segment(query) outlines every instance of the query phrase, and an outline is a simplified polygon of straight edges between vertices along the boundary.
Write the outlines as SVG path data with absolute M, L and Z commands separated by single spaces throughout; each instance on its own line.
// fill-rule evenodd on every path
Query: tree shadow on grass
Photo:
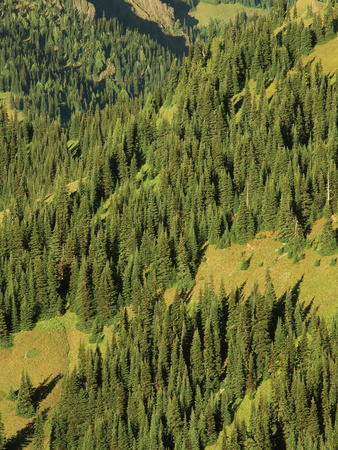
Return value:
M 5 450 L 20 450 L 28 446 L 29 442 L 30 443 L 34 433 L 34 421 L 32 421 L 29 423 L 23 428 L 18 431 L 16 435 L 9 439 L 6 443 Z
M 6 442 L 5 450 L 17 450 L 25 448 L 30 444 L 32 440 L 34 435 L 35 423 L 36 419 L 29 423 L 23 428 L 17 432 L 18 433 Z M 46 409 L 42 411 L 42 416 L 44 423 L 47 419 L 47 415 L 50 408 L 46 408 Z
M 8 440 L 5 447 L 5 450 L 19 450 L 24 448 L 31 442 L 34 432 L 35 421 L 33 420 L 23 428 L 18 431 L 17 434 Z M 63 376 L 62 374 L 58 374 L 53 378 L 51 380 L 51 375 L 49 376 L 34 390 L 32 398 L 33 404 L 35 409 L 39 408 L 39 404 L 52 392 L 58 382 Z M 46 420 L 46 415 L 49 409 L 45 409 L 42 413 L 44 420 Z
M 38 408 L 39 404 L 50 394 L 60 379 L 62 379 L 63 375 L 59 374 L 50 380 L 51 376 L 51 375 L 46 378 L 35 390 L 32 397 L 33 402 L 35 409 Z
M 291 299 L 292 308 L 294 309 L 299 298 L 300 288 L 304 278 L 304 274 L 295 284 L 290 290 L 290 288 L 280 296 L 280 297 L 277 301 L 275 306 L 274 315 L 276 318 L 276 324 L 277 322 L 277 318 L 279 317 L 284 318 L 285 316 L 285 304 L 288 293 L 290 293 Z
M 195 17 L 189 15 L 190 8 L 188 4 L 181 1 L 173 0 L 162 0 L 162 3 L 166 3 L 166 4 L 174 9 L 175 17 L 176 19 L 180 20 L 180 21 L 183 26 L 184 22 L 188 27 L 193 27 L 199 24 L 198 20 L 194 18 Z

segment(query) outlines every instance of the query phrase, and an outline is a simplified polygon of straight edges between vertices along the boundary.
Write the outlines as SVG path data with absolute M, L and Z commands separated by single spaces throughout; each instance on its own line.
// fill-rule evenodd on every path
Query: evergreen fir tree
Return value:
M 34 450 L 43 450 L 44 448 L 44 422 L 41 411 L 38 411 L 34 423 L 34 430 L 33 441 L 32 445 Z
M 32 400 L 33 388 L 28 373 L 22 370 L 21 380 L 17 399 L 16 406 L 16 414 L 21 417 L 28 418 L 32 417 L 35 413 L 34 406 Z
M 164 287 L 164 288 L 168 286 L 171 280 L 172 272 L 172 264 L 170 256 L 170 249 L 168 241 L 168 237 L 166 232 L 162 232 L 159 237 L 158 242 L 157 250 L 156 269 L 157 278 L 159 285 Z
M 236 218 L 235 225 L 236 239 L 239 244 L 244 244 L 254 237 L 254 225 L 252 217 L 247 207 L 245 198 L 246 197 L 242 196 Z
M 334 254 L 337 248 L 337 241 L 336 234 L 332 226 L 332 221 L 330 213 L 330 206 L 327 204 L 325 208 L 325 220 L 324 224 L 323 229 L 319 237 L 320 244 L 320 254 L 323 256 L 331 255 Z
M 3 311 L 3 306 L 0 302 L 0 343 L 1 345 L 5 345 L 8 341 L 9 335 L 7 326 L 5 318 Z
M 188 261 L 188 257 L 187 252 L 185 240 L 182 234 L 181 235 L 177 251 L 177 276 L 176 276 L 178 283 L 180 289 L 184 290 L 188 290 L 192 288 L 194 283 L 191 274 Z
M 6 446 L 6 439 L 4 431 L 4 423 L 3 425 L 1 414 L 0 415 L 0 450 L 4 450 Z

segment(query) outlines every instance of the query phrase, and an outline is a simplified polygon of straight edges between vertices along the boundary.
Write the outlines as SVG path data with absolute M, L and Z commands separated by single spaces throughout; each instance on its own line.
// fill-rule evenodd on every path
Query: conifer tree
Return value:
M 0 450 L 4 450 L 6 445 L 6 440 L 4 430 L 4 423 L 3 425 L 1 414 L 0 415 Z
M 22 370 L 21 380 L 17 399 L 16 406 L 16 414 L 21 417 L 28 418 L 32 417 L 35 414 L 34 407 L 32 400 L 33 388 L 28 372 Z
M 242 196 L 239 207 L 236 217 L 235 225 L 236 239 L 239 244 L 244 244 L 254 237 L 254 224 L 253 219 L 248 209 L 246 204 L 246 200 L 244 196 Z
M 273 180 L 266 183 L 264 194 L 262 207 L 263 219 L 262 229 L 265 230 L 273 231 L 275 226 L 277 212 L 277 208 L 275 194 L 275 188 Z
M 168 237 L 166 232 L 162 232 L 159 237 L 158 242 L 157 251 L 156 266 L 156 270 L 157 278 L 159 285 L 164 287 L 164 288 L 168 286 L 171 280 L 172 272 L 171 274 L 172 268 L 172 262 L 170 256 L 170 249 L 168 241 Z
M 252 349 L 257 357 L 257 375 L 259 379 L 262 376 L 268 365 L 270 349 L 270 339 L 269 335 L 270 325 L 270 305 L 267 303 L 265 298 L 256 290 L 253 291 L 255 297 L 254 301 L 255 315 L 255 321 L 252 328 L 253 337 L 252 338 Z
M 176 397 L 175 393 L 170 403 L 169 420 L 170 426 L 174 437 L 176 440 L 179 434 L 180 434 L 181 428 L 183 424 L 180 408 L 177 396 Z
M 0 344 L 5 344 L 8 342 L 8 338 L 9 336 L 7 324 L 5 318 L 5 316 L 3 312 L 3 306 L 0 302 Z
M 192 379 L 195 386 L 198 384 L 201 385 L 204 377 L 204 371 L 203 369 L 204 365 L 203 360 L 203 356 L 200 337 L 198 329 L 196 329 L 193 338 L 190 351 L 191 366 L 192 374 Z
M 190 421 L 189 434 L 189 443 L 192 449 L 193 450 L 199 450 L 200 448 L 199 437 L 197 428 L 196 417 L 193 409 L 192 409 Z
M 105 266 L 102 271 L 97 288 L 95 291 L 97 293 L 97 297 L 95 300 L 97 311 L 97 315 L 99 319 L 103 322 L 110 320 L 116 312 L 117 306 L 117 294 L 109 262 L 107 261 Z
M 181 233 L 180 240 L 178 245 L 177 254 L 177 277 L 178 284 L 180 289 L 184 290 L 188 290 L 192 288 L 194 282 L 192 278 L 189 266 L 186 245 L 184 236 Z
M 90 280 L 88 276 L 88 266 L 87 259 L 83 258 L 79 274 L 76 298 L 76 303 L 77 311 L 79 315 L 82 326 L 86 328 L 88 326 L 93 314 L 93 310 L 92 293 Z
M 34 327 L 33 326 L 34 313 L 31 305 L 28 301 L 26 297 L 24 297 L 21 302 L 20 309 L 20 329 L 23 330 L 30 330 Z
M 323 229 L 319 237 L 320 244 L 320 254 L 323 256 L 331 255 L 334 254 L 337 248 L 337 241 L 336 234 L 332 226 L 332 221 L 330 211 L 331 211 L 329 203 L 325 207 L 325 220 L 324 224 Z
M 34 450 L 43 450 L 44 448 L 44 423 L 42 415 L 43 414 L 39 411 L 38 410 L 34 424 L 34 430 L 33 441 L 32 445 Z

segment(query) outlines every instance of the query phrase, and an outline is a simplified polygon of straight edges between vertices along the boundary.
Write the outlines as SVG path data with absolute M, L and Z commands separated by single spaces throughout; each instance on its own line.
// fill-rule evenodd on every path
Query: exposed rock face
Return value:
M 95 15 L 95 8 L 93 4 L 85 0 L 73 0 L 73 3 L 74 7 L 78 12 L 82 13 L 87 16 L 88 19 L 93 19 Z
M 171 30 L 175 24 L 174 9 L 163 3 L 159 0 L 125 0 L 132 5 L 135 10 L 135 13 L 140 17 L 146 20 L 155 21 L 160 25 L 167 30 Z

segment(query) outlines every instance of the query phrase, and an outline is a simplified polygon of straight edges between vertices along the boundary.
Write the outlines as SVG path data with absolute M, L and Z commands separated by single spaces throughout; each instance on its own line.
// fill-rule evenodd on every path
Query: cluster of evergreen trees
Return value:
M 79 314 L 84 327 L 90 327 L 96 315 L 104 323 L 114 316 L 117 305 L 137 303 L 140 289 L 146 280 L 154 280 L 157 287 L 166 287 L 177 282 L 177 287 L 186 290 L 191 288 L 203 245 L 207 242 L 223 247 L 231 242 L 246 243 L 259 230 L 279 230 L 280 239 L 301 250 L 311 225 L 326 212 L 326 226 L 322 241 L 323 253 L 334 252 L 338 239 L 332 229 L 331 214 L 338 210 L 337 153 L 337 81 L 329 78 L 318 65 L 313 69 L 301 66 L 302 40 L 295 37 L 303 33 L 304 24 L 294 22 L 275 35 L 269 18 L 256 18 L 248 24 L 239 18 L 221 37 L 216 37 L 211 26 L 209 40 L 204 44 L 197 41 L 181 65 L 175 60 L 170 68 L 166 92 L 159 87 L 143 101 L 142 97 L 132 101 L 120 95 L 116 103 L 107 105 L 103 110 L 93 106 L 85 113 L 77 112 L 72 115 L 68 129 L 63 128 L 59 119 L 52 120 L 42 115 L 32 122 L 27 118 L 20 124 L 16 118 L 10 121 L 3 106 L 0 116 L 2 225 L 0 229 L 1 249 L 1 336 L 24 329 L 30 329 L 36 320 L 71 308 Z M 70 195 L 66 184 L 75 180 L 77 190 Z M 172 121 L 166 120 L 166 111 L 173 111 Z M 275 92 L 268 98 L 267 86 Z
M 337 349 L 335 343 L 338 328 L 335 320 L 329 329 L 325 322 L 298 302 L 297 285 L 278 300 L 268 275 L 265 292 L 261 294 L 255 286 L 248 298 L 244 298 L 241 289 L 234 290 L 228 298 L 221 286 L 219 295 L 215 294 L 212 282 L 204 289 L 195 308 L 188 310 L 183 298 L 177 294 L 172 305 L 168 308 L 161 297 L 150 292 L 149 287 L 144 287 L 134 319 L 129 322 L 126 310 L 121 310 L 120 325 L 103 356 L 99 348 L 87 351 L 83 345 L 79 348 L 78 365 L 64 380 L 62 398 L 52 420 L 51 448 L 120 449 L 199 449 L 215 442 L 219 433 L 224 430 L 218 448 L 230 449 L 337 448 Z M 253 403 L 249 422 L 238 422 L 236 412 L 239 404 L 246 394 L 254 398 L 257 388 L 263 383 L 264 388 Z
M 75 111 L 87 111 L 91 102 L 101 106 L 115 102 L 119 93 L 124 92 L 126 96 L 137 96 L 143 92 L 147 93 L 160 82 L 164 83 L 164 76 L 170 66 L 172 59 L 172 53 L 146 35 L 134 30 L 124 31 L 116 19 L 98 19 L 94 22 L 83 15 L 79 15 L 74 8 L 72 0 L 65 0 L 61 2 L 26 2 L 6 0 L 0 5 L 0 14 L 2 18 L 0 26 L 0 90 L 12 92 L 12 106 L 23 110 L 28 117 L 33 118 L 42 114 L 54 118 L 60 116 L 65 120 Z
M 233 242 L 244 244 L 260 230 L 279 231 L 280 238 L 296 256 L 306 246 L 317 246 L 321 254 L 333 254 L 337 248 L 337 236 L 332 226 L 332 213 L 338 212 L 338 77 L 325 74 L 320 66 L 302 66 L 301 56 L 309 53 L 315 45 L 337 33 L 336 8 L 329 6 L 322 18 L 316 16 L 310 29 L 301 21 L 288 22 L 278 33 L 274 33 L 274 16 L 247 19 L 239 15 L 219 37 L 211 23 L 208 38 L 191 45 L 188 55 L 179 61 L 148 37 L 121 28 L 116 20 L 100 19 L 91 23 L 76 15 L 66 1 L 62 12 L 54 5 L 20 3 L 20 9 L 7 0 L 0 6 L 4 19 L 0 25 L 0 89 L 16 93 L 27 105 L 23 121 L 8 116 L 4 105 L 0 105 L 0 345 L 11 345 L 13 332 L 32 329 L 38 320 L 71 310 L 77 312 L 81 329 L 92 332 L 92 341 L 99 341 L 102 326 L 120 318 L 120 327 L 106 354 L 80 349 L 78 367 L 66 379 L 60 406 L 53 416 L 51 448 L 203 448 L 232 422 L 238 403 L 246 393 L 253 395 L 263 381 L 271 380 L 271 398 L 262 398 L 247 424 L 234 422 L 230 442 L 224 437 L 223 448 L 276 448 L 279 441 L 288 449 L 298 445 L 335 447 L 337 432 L 335 323 L 329 330 L 324 322 L 296 303 L 296 294 L 291 292 L 277 301 L 269 278 L 264 295 L 255 290 L 244 300 L 240 289 L 227 298 L 222 288 L 217 296 L 211 286 L 202 295 L 197 309 L 189 312 L 180 293 L 169 309 L 162 300 L 163 290 L 173 285 L 182 293 L 190 291 L 206 242 L 223 248 Z M 318 242 L 310 242 L 307 236 L 316 219 L 325 216 L 324 230 Z M 100 63 L 109 59 L 115 70 L 114 80 Z M 129 323 L 125 305 L 137 314 Z M 102 81 L 96 79 L 104 68 L 108 74 Z M 39 417 L 37 439 L 44 421 Z M 64 105 L 71 118 L 61 114 Z M 95 424 L 89 424 L 95 410 Z

